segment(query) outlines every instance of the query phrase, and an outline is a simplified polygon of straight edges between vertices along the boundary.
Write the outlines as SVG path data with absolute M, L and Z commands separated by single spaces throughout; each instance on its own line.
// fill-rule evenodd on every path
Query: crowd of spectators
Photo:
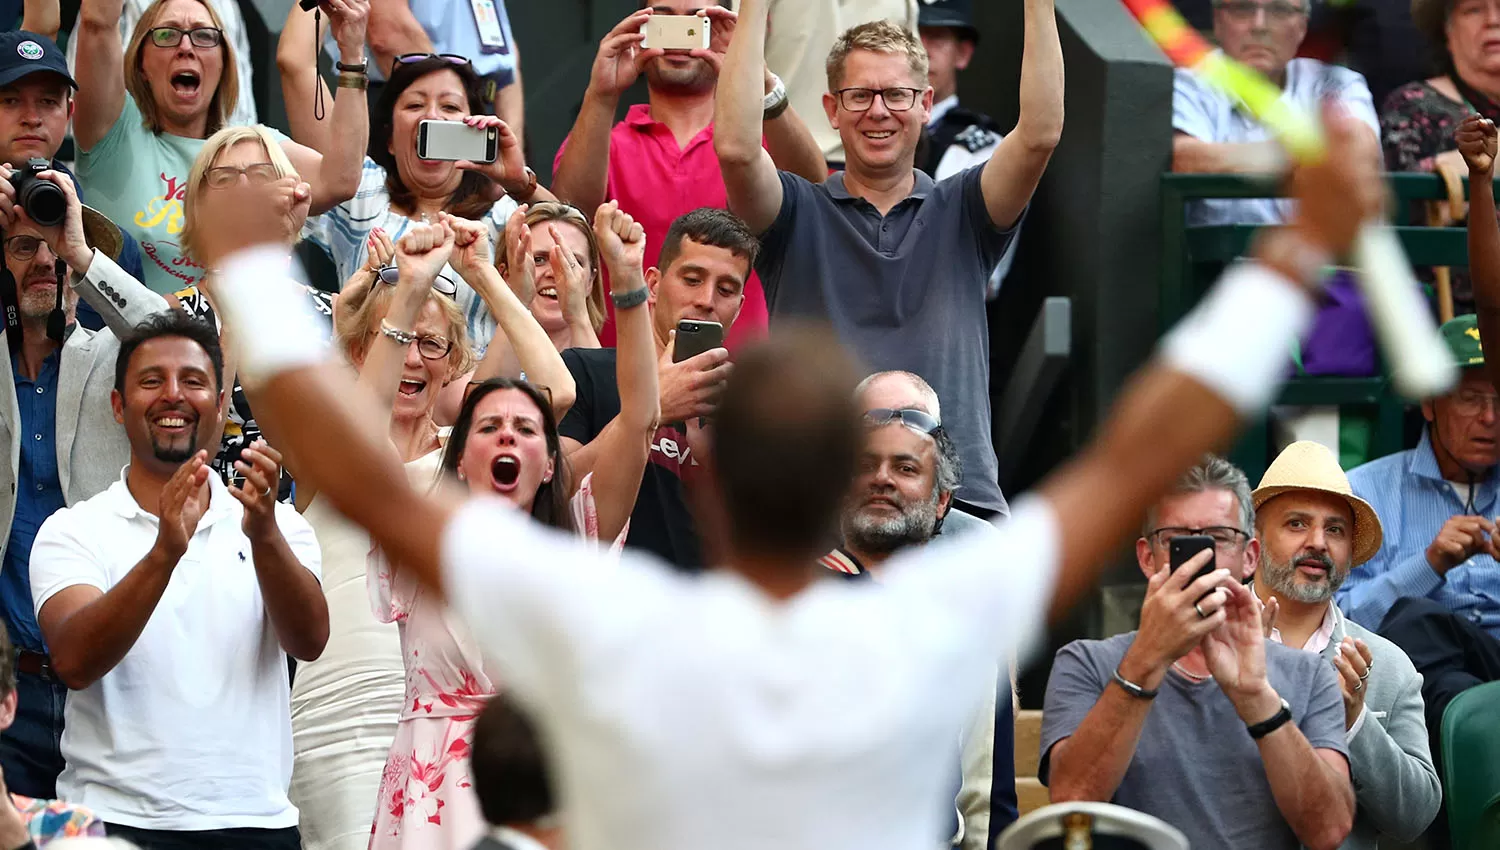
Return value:
M 556 152 L 528 145 L 519 47 L 502 0 L 328 0 L 288 10 L 271 67 L 256 67 L 242 5 L 228 0 L 82 0 L 71 22 L 55 0 L 1 3 L 0 114 L 0 427 L 10 447 L 0 478 L 0 850 L 105 836 L 143 848 L 398 850 L 935 846 L 987 850 L 1020 814 L 1015 772 L 1016 674 L 1029 638 L 1090 591 L 1129 537 L 1146 586 L 1138 631 L 1063 646 L 1046 685 L 1039 772 L 1054 801 L 1109 801 L 1162 819 L 1200 848 L 1362 848 L 1441 835 L 1442 712 L 1465 689 L 1500 678 L 1500 401 L 1480 339 L 1500 337 L 1500 229 L 1491 189 L 1500 98 L 1500 0 L 1426 0 L 1339 17 L 1304 0 L 1217 0 L 1197 12 L 1222 51 L 1272 80 L 1296 109 L 1323 110 L 1331 156 L 1296 167 L 1241 105 L 1185 69 L 1174 76 L 1172 171 L 1292 176 L 1289 198 L 1198 202 L 1189 223 L 1265 226 L 1252 250 L 1163 345 L 1091 446 L 1013 509 L 992 441 L 989 306 L 1006 279 L 1027 212 L 1064 130 L 1064 59 L 1053 0 L 1024 0 L 1016 119 L 1004 125 L 960 100 L 959 79 L 983 45 L 970 0 L 648 0 L 601 35 L 571 130 Z M 1291 441 L 1255 487 L 1215 450 L 1270 401 L 1296 346 L 1349 274 L 1326 274 L 1381 204 L 1383 169 L 1472 177 L 1471 272 L 1455 276 L 1456 317 L 1441 327 L 1462 382 L 1420 406 L 1426 425 L 1415 448 L 1345 471 L 1329 446 Z M 1413 27 L 1430 41 L 1436 76 L 1413 79 L 1409 57 L 1328 33 L 1373 25 Z M 423 156 L 437 121 L 491 140 L 492 157 Z M 258 124 L 255 75 L 281 86 L 288 126 Z M 686 18 L 701 46 L 652 45 L 646 33 L 661 16 Z M 338 290 L 309 285 L 293 256 L 326 253 Z M 1207 536 L 1209 549 L 1180 564 L 1178 547 Z M 546 186 L 527 157 L 553 158 Z M 618 110 L 638 80 L 646 102 Z

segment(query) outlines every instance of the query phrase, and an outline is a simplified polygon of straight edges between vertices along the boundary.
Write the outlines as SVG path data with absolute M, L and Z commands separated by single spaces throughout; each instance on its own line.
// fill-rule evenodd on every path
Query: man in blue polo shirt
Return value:
M 824 95 L 825 113 L 843 141 L 847 169 L 818 186 L 778 170 L 761 148 L 767 8 L 764 0 L 745 0 L 719 81 L 714 135 L 730 207 L 763 241 L 757 268 L 766 294 L 773 334 L 778 323 L 797 317 L 828 321 L 871 368 L 922 374 L 938 392 L 966 471 L 954 505 L 983 516 L 1006 512 L 991 435 L 989 396 L 989 346 L 985 301 L 988 279 L 1010 242 L 1060 136 L 1063 119 L 1063 62 L 1052 0 L 1025 0 L 1025 42 L 1018 122 L 987 161 L 938 182 L 914 169 L 916 149 L 934 102 L 925 49 L 915 35 L 882 21 L 850 28 L 835 44 L 828 61 L 830 92 Z

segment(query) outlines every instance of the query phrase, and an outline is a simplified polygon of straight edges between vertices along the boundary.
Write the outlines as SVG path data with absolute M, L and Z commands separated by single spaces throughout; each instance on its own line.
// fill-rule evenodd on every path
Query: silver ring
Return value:
M 1199 603 L 1195 602 L 1193 606 L 1194 609 L 1200 617 L 1205 619 L 1209 617 L 1210 615 L 1202 610 Z
M 1371 668 L 1367 666 L 1367 670 L 1363 674 L 1358 677 L 1361 682 L 1365 681 L 1369 677 Z
M 1359 681 L 1354 685 L 1353 689 L 1355 692 L 1359 692 L 1364 688 L 1363 681 Z
M 261 494 L 262 497 L 266 497 L 272 495 L 274 488 L 269 485 Z

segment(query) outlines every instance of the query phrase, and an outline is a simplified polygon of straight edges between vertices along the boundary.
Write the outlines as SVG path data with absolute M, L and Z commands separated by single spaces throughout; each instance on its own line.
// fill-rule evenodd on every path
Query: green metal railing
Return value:
M 1161 181 L 1163 258 L 1159 313 L 1163 331 L 1172 325 L 1198 301 L 1225 264 L 1244 254 L 1257 227 L 1242 225 L 1187 227 L 1186 206 L 1195 199 L 1268 198 L 1283 196 L 1279 180 L 1229 175 L 1164 174 Z M 1405 401 L 1395 394 L 1385 376 L 1362 378 L 1298 377 L 1288 381 L 1277 402 L 1292 406 L 1331 405 L 1373 413 L 1374 427 L 1370 448 L 1372 458 L 1402 449 Z M 1409 224 L 1408 215 L 1418 201 L 1447 199 L 1447 188 L 1435 174 L 1386 174 L 1394 201 L 1392 208 L 1394 229 L 1414 266 L 1468 266 L 1466 234 L 1462 228 L 1436 228 Z M 1269 463 L 1270 441 L 1268 420 L 1253 422 L 1231 456 L 1255 482 Z

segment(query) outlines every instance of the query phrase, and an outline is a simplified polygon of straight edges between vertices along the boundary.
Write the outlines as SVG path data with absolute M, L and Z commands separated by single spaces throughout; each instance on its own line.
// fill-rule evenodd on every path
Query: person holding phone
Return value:
M 1334 850 L 1350 832 L 1354 811 L 1343 702 L 1333 669 L 1318 656 L 1266 641 L 1259 602 L 1241 583 L 1256 571 L 1261 555 L 1250 488 L 1244 473 L 1222 458 L 1209 455 L 1151 509 L 1136 548 L 1138 564 L 1149 581 L 1137 631 L 1102 640 L 1076 640 L 1057 652 L 1046 692 L 1039 773 L 1054 802 L 1084 800 L 1116 803 L 1159 817 L 1183 831 L 1192 846 Z M 1183 561 L 1171 553 L 1199 552 Z M 1213 545 L 1200 550 L 1197 537 Z
M 698 209 L 675 220 L 663 240 L 658 266 L 647 270 L 652 325 L 658 358 L 661 418 L 649 436 L 650 458 L 631 519 L 630 545 L 651 552 L 683 570 L 697 571 L 705 564 L 697 523 L 689 509 L 688 489 L 699 465 L 698 455 L 702 447 L 702 419 L 713 415 L 732 368 L 722 339 L 739 317 L 758 244 L 740 219 L 721 209 Z M 567 458 L 580 478 L 609 457 L 600 438 L 615 428 L 635 426 L 621 420 L 620 389 L 616 383 L 615 348 L 572 349 L 562 353 L 578 389 L 575 404 L 559 425 Z

